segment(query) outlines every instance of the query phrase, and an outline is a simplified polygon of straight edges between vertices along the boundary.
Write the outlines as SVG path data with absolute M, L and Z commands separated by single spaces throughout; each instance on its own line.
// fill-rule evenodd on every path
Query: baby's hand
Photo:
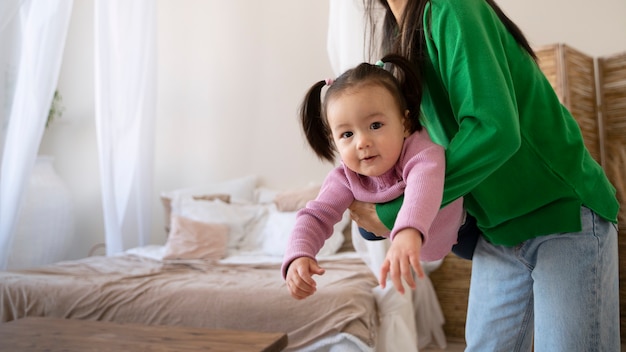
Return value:
M 292 297 L 293 297 L 299 300 L 303 299 L 315 293 L 316 289 L 316 283 L 312 276 L 313 274 L 322 275 L 326 271 L 319 266 L 316 261 L 308 257 L 300 257 L 291 262 L 288 269 L 286 277 L 286 283 Z
M 424 276 L 420 260 L 420 255 L 422 243 L 422 237 L 420 232 L 411 228 L 407 228 L 400 231 L 395 235 L 381 268 L 380 277 L 380 285 L 385 288 L 388 274 L 391 273 L 391 279 L 398 292 L 404 294 L 404 287 L 402 283 L 402 278 L 414 290 L 416 286 L 411 268 L 417 273 L 418 277 L 423 278 Z

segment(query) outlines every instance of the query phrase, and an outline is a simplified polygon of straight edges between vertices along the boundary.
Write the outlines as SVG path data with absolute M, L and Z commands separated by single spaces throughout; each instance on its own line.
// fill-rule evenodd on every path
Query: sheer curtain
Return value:
M 365 42 L 365 22 L 363 4 L 363 0 L 331 0 L 329 3 L 329 18 L 327 44 L 327 50 L 331 66 L 336 76 L 359 63 L 366 61 Z
M 329 3 L 329 18 L 327 42 L 327 52 L 332 67 L 335 74 L 338 75 L 362 62 L 374 62 L 378 60 L 378 57 L 370 58 L 370 23 L 365 16 L 364 0 L 331 0 Z M 381 33 L 380 27 L 384 13 L 384 8 L 377 3 L 374 5 L 375 16 L 381 19 L 380 21 L 376 20 L 375 34 Z M 380 54 L 372 53 L 375 56 Z
M 126 249 L 147 244 L 149 240 L 151 220 L 151 201 L 156 109 L 156 5 L 154 0 L 95 0 L 95 92 L 96 125 L 102 188 L 107 255 L 118 253 Z
M 0 5 L 0 269 L 6 269 L 25 189 L 35 161 L 44 130 L 49 109 L 57 83 L 73 0 L 1 0 Z

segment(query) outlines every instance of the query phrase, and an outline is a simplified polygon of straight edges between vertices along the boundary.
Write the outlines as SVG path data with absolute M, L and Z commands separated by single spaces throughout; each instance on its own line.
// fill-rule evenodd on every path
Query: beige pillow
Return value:
M 228 204 L 232 201 L 230 195 L 226 194 L 210 194 L 208 195 L 203 195 L 193 196 L 191 197 L 195 200 L 201 200 L 210 201 L 219 200 L 223 202 Z
M 192 220 L 179 216 L 174 215 L 171 219 L 171 229 L 165 247 L 165 253 L 163 259 L 195 259 L 218 260 L 226 257 L 229 231 L 229 226 L 225 224 L 213 223 L 206 223 Z
M 320 185 L 313 185 L 299 189 L 282 192 L 275 197 L 274 202 L 278 211 L 285 212 L 290 212 L 297 211 L 305 207 L 307 202 L 316 199 L 321 187 Z

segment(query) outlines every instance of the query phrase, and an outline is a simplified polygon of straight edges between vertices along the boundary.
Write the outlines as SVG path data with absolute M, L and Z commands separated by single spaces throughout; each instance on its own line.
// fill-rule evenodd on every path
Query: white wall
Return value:
M 333 75 L 326 54 L 326 37 L 328 2 L 320 0 L 228 0 L 159 0 L 158 31 L 158 107 L 154 178 L 153 225 L 152 243 L 162 243 L 164 238 L 162 213 L 158 197 L 160 191 L 253 174 L 260 175 L 263 185 L 282 189 L 301 186 L 311 181 L 321 181 L 331 166 L 319 162 L 307 148 L 298 126 L 296 113 L 303 94 L 314 81 Z M 93 56 L 93 0 L 75 0 L 59 85 L 66 110 L 62 118 L 54 122 L 44 137 L 40 153 L 55 156 L 55 167 L 70 189 L 75 204 L 76 236 L 71 258 L 84 257 L 93 245 L 103 241 L 104 236 L 94 121 Z M 626 51 L 626 0 L 597 0 L 591 5 L 580 0 L 500 0 L 501 7 L 524 31 L 533 45 L 563 42 L 594 57 Z
M 502 9 L 522 30 L 533 46 L 560 43 L 565 43 L 576 49 L 594 57 L 611 55 L 617 53 L 626 51 L 626 0 L 599 0 L 595 1 L 577 0 L 496 0 Z

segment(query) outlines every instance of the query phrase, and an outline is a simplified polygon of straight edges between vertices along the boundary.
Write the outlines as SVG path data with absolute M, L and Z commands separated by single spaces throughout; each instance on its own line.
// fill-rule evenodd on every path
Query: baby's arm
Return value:
M 416 288 L 412 270 L 420 277 L 424 276 L 420 261 L 429 257 L 433 249 L 439 247 L 440 238 L 433 238 L 431 226 L 438 214 L 442 198 L 445 173 L 445 151 L 442 147 L 431 142 L 426 132 L 422 131 L 413 135 L 407 146 L 406 157 L 402 162 L 403 178 L 406 183 L 402 205 L 395 220 L 391 234 L 392 243 L 381 268 L 380 283 L 384 288 L 388 274 L 395 287 L 401 293 L 405 292 L 402 282 L 403 278 L 411 288 Z
M 317 263 L 314 258 L 323 246 L 326 239 L 332 235 L 334 224 L 340 221 L 344 213 L 354 198 L 342 169 L 336 168 L 326 178 L 316 199 L 307 203 L 307 206 L 298 212 L 293 230 L 289 238 L 281 267 L 281 271 L 291 295 L 297 299 L 303 299 L 314 293 L 316 289 L 316 283 L 311 276 L 315 274 L 321 275 L 325 272 Z
M 319 266 L 317 262 L 311 258 L 307 257 L 300 257 L 291 262 L 287 270 L 286 281 L 287 286 L 292 296 L 293 297 L 300 300 L 312 295 L 316 290 L 316 283 L 312 276 L 313 274 L 322 275 L 324 274 L 325 270 Z
M 406 228 L 413 228 L 419 231 L 422 237 L 422 260 L 432 260 L 441 258 L 434 258 L 433 251 L 438 252 L 438 248 L 442 245 L 440 238 L 434 239 L 432 225 L 440 210 L 444 187 L 445 171 L 445 150 L 440 146 L 433 143 L 429 140 L 426 131 L 416 133 L 416 138 L 410 141 L 414 142 L 408 146 L 407 155 L 403 161 L 402 170 L 402 176 L 406 183 L 406 187 L 404 191 L 404 197 L 390 236 L 392 241 L 398 232 Z

